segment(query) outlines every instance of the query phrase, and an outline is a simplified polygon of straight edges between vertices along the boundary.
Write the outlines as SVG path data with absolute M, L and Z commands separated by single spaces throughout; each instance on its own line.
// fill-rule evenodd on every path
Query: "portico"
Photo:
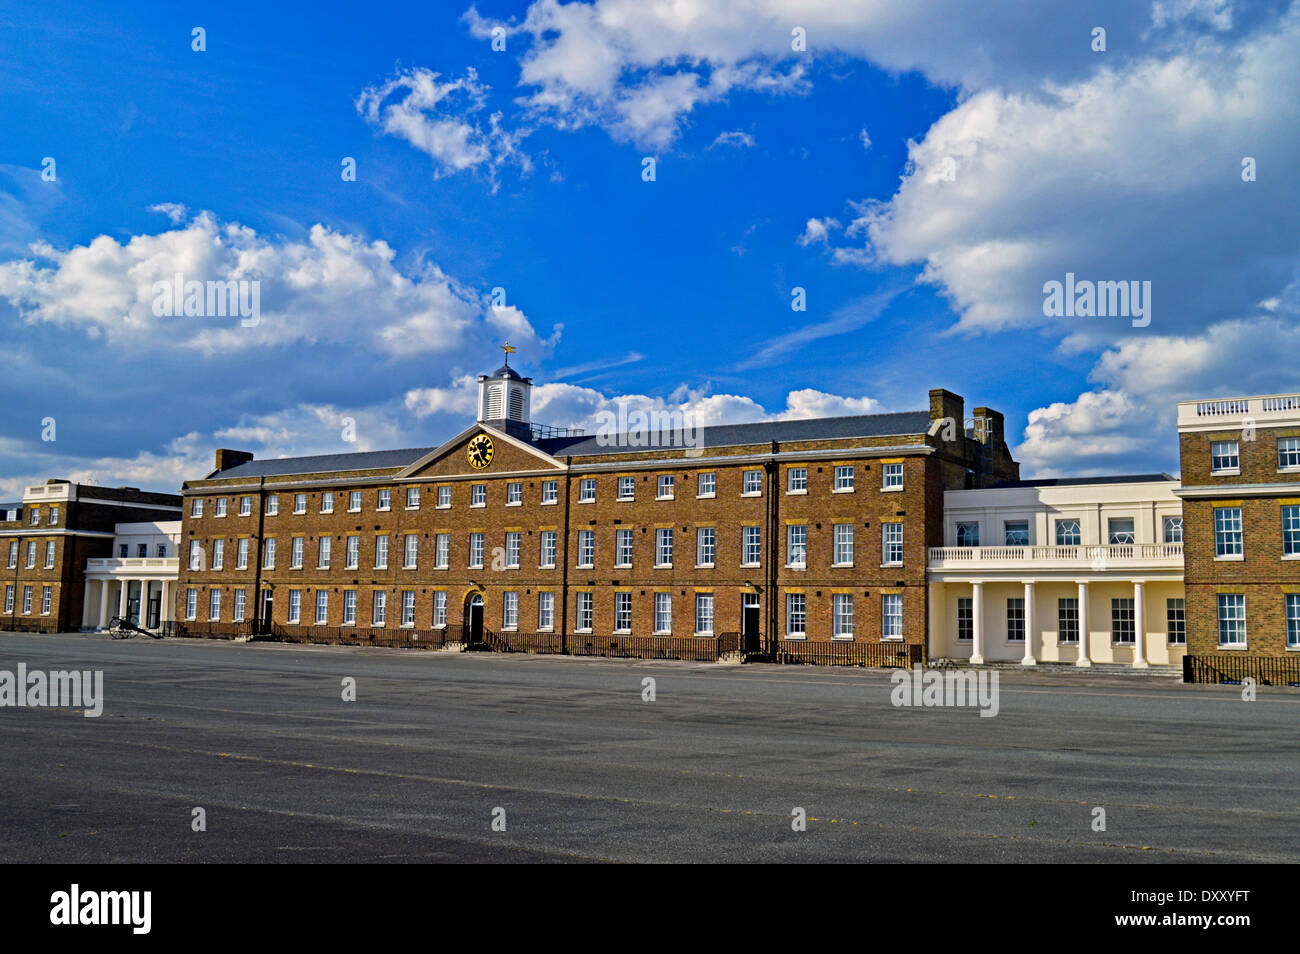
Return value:
M 1136 668 L 1179 663 L 1186 649 L 1181 509 L 1173 491 L 1178 482 L 1161 475 L 1142 478 L 1085 479 L 1081 481 L 1025 481 L 988 489 L 948 492 L 945 496 L 945 538 L 950 545 L 928 550 L 929 617 L 929 657 L 965 660 L 977 665 L 992 662 L 1016 662 L 1029 667 L 1044 662 L 1090 667 L 1093 663 L 1126 665 Z M 1003 544 L 980 546 L 981 538 Z
M 175 590 L 179 572 L 178 546 L 180 522 L 117 524 L 114 542 L 114 557 L 87 559 L 86 564 L 82 628 L 107 629 L 113 617 L 118 616 L 146 629 L 157 629 L 174 618 Z

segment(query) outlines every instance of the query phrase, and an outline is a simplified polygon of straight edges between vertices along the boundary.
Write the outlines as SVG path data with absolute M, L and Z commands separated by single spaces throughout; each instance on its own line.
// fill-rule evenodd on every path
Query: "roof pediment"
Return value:
M 545 470 L 565 470 L 564 463 L 533 445 L 514 437 L 499 429 L 482 423 L 476 423 L 423 456 L 395 475 L 395 479 L 470 476 L 493 477 L 501 474 Z M 475 442 L 474 463 L 471 463 L 470 443 Z M 480 436 L 487 436 L 487 446 L 479 440 Z M 490 454 L 483 453 L 490 447 Z

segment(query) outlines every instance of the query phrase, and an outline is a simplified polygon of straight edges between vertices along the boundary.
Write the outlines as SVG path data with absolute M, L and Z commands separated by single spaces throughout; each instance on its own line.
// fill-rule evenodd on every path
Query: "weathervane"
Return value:
M 505 354 L 505 364 L 508 368 L 508 355 L 517 351 L 515 347 L 511 346 L 507 340 L 502 346 L 500 346 Z

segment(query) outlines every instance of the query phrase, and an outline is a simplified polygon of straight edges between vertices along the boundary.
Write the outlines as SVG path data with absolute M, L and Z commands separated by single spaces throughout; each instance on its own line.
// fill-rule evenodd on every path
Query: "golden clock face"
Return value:
M 480 434 L 470 440 L 467 446 L 467 458 L 470 465 L 476 469 L 483 469 L 489 466 L 493 458 L 494 452 L 494 446 L 490 437 L 485 434 Z

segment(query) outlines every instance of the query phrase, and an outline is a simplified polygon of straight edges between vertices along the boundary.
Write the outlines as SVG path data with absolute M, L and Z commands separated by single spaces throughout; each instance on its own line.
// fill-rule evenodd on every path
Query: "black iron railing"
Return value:
M 787 664 L 841 665 L 880 668 L 908 668 L 914 664 L 923 662 L 924 648 L 921 644 L 905 644 L 893 642 L 838 642 L 790 641 L 784 640 L 779 643 L 775 656 L 775 662 Z
M 1183 656 L 1183 682 L 1188 683 L 1217 683 L 1238 684 L 1248 677 L 1263 685 L 1300 686 L 1300 657 L 1268 657 L 1242 654 L 1221 654 L 1187 655 Z

